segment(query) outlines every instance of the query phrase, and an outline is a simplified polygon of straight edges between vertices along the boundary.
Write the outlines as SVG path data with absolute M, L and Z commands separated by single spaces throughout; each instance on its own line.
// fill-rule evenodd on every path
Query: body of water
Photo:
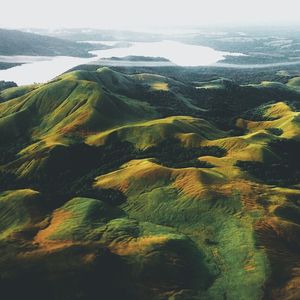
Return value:
M 90 42 L 92 43 L 99 43 L 108 44 L 116 47 L 109 49 L 93 51 L 90 52 L 96 56 L 91 58 L 81 58 L 60 56 L 56 57 L 27 57 L 22 56 L 14 57 L 10 56 L 6 57 L 0 57 L 0 61 L 5 62 L 25 62 L 25 64 L 5 70 L 0 70 L 0 80 L 13 81 L 19 85 L 23 85 L 35 83 L 43 83 L 50 80 L 73 67 L 81 64 L 96 63 L 104 58 L 134 56 L 142 56 L 163 57 L 169 60 L 173 63 L 180 66 L 205 66 L 212 65 L 224 59 L 228 55 L 243 55 L 241 54 L 217 51 L 211 48 L 172 41 L 150 42 L 145 43 L 139 42 L 130 42 L 108 41 Z

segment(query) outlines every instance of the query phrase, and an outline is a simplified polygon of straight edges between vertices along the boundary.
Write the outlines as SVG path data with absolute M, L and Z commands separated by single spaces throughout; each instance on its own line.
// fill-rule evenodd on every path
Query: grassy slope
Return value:
M 29 189 L 27 190 L 22 190 L 10 191 L 4 192 L 0 194 L 0 204 L 1 226 L 1 233 L 0 238 L 4 239 L 15 232 L 20 231 L 31 225 L 34 220 L 34 203 L 37 207 L 39 206 L 38 201 L 39 201 L 38 196 L 39 193 Z
M 177 138 L 183 141 L 185 144 L 190 146 L 195 145 L 199 145 L 200 141 L 204 139 L 213 139 L 219 137 L 225 136 L 225 133 L 219 130 L 205 120 L 190 117 L 180 116 L 175 117 L 170 117 L 162 119 L 157 119 L 145 122 L 141 122 L 119 127 L 93 135 L 90 135 L 87 139 L 87 143 L 93 145 L 98 145 L 105 144 L 105 142 L 110 136 L 117 135 L 119 139 L 130 142 L 135 145 L 136 148 L 141 149 L 145 149 L 158 144 L 165 139 Z
M 71 133 L 75 131 L 92 132 L 105 129 L 119 124 L 131 122 L 135 120 L 144 119 L 146 113 L 148 118 L 156 115 L 155 110 L 147 103 L 134 100 L 107 90 L 103 90 L 101 85 L 95 82 L 82 79 L 80 74 L 66 74 L 54 81 L 31 90 L 31 87 L 25 88 L 19 88 L 3 92 L 5 97 L 10 100 L 1 104 L 1 118 L 0 131 L 4 134 L 8 133 L 7 126 L 14 127 L 14 131 L 4 137 L 4 141 L 18 137 L 24 134 L 31 134 L 35 139 L 45 135 L 50 135 Z M 13 99 L 9 99 L 15 95 L 20 96 Z
M 42 190 L 40 196 L 31 190 L 2 191 L 0 202 L 2 239 L 13 242 L 15 254 L 27 250 L 26 259 L 18 255 L 19 270 L 10 259 L 8 246 L 2 250 L 5 277 L 7 281 L 0 282 L 5 289 L 12 283 L 19 282 L 18 273 L 23 274 L 22 266 L 28 267 L 32 278 L 39 278 L 42 271 L 48 273 L 51 279 L 42 277 L 41 289 L 48 285 L 61 295 L 74 295 L 81 292 L 85 300 L 94 295 L 97 284 L 91 286 L 83 279 L 72 292 L 72 284 L 84 274 L 92 282 L 88 274 L 96 274 L 102 280 L 103 294 L 108 299 L 118 299 L 122 293 L 125 299 L 259 299 L 265 296 L 278 299 L 297 299 L 299 277 L 296 268 L 300 261 L 299 252 L 298 191 L 296 186 L 278 187 L 268 185 L 237 166 L 238 161 L 254 161 L 271 164 L 278 163 L 281 154 L 273 153 L 269 143 L 282 139 L 299 139 L 299 113 L 286 103 L 264 104 L 263 108 L 258 107 L 261 121 L 246 119 L 244 113 L 249 107 L 239 107 L 240 112 L 232 129 L 239 130 L 239 135 L 218 129 L 214 124 L 213 111 L 205 111 L 197 101 L 192 100 L 196 89 L 165 77 L 145 74 L 128 76 L 105 68 L 93 72 L 79 71 L 67 73 L 45 85 L 5 90 L 7 101 L 1 104 L 0 127 L 1 137 L 15 156 L 9 157 L 0 170 L 13 172 L 22 177 L 17 185 L 28 187 L 34 185 Z M 176 138 L 185 150 L 214 145 L 226 150 L 225 156 L 201 156 L 200 160 L 212 163 L 212 168 L 173 168 L 160 165 L 154 157 L 136 157 L 135 150 L 141 151 Z M 74 183 L 73 175 L 45 173 L 47 161 L 54 162 L 53 153 L 62 153 L 69 148 L 72 156 L 73 146 L 85 142 L 92 148 L 78 148 L 75 157 L 83 162 L 77 171 L 80 181 Z M 159 96 L 157 101 L 153 101 L 153 92 L 160 92 L 176 95 L 176 102 L 181 96 L 189 110 L 194 104 L 209 121 L 193 116 L 181 116 L 181 107 L 173 106 L 169 116 L 163 115 Z M 199 85 L 198 93 L 209 93 L 212 110 L 218 102 L 219 92 L 229 94 L 248 87 L 237 87 L 225 79 Z M 77 187 L 77 198 L 56 199 L 56 194 L 30 179 L 35 173 L 45 178 L 46 186 L 61 188 L 55 177 L 67 187 Z M 250 88 L 261 91 L 278 89 L 290 95 L 290 85 L 264 83 Z M 112 285 L 102 278 L 115 276 L 116 295 L 112 293 Z M 67 283 L 60 293 L 55 288 L 59 279 Z M 51 261 L 58 265 L 58 271 L 52 270 L 47 264 Z M 125 148 L 113 156 L 117 144 Z M 18 147 L 11 143 L 26 138 Z M 0 183 L 3 187 L 8 174 L 4 174 Z M 63 260 L 75 257 L 75 261 L 69 264 Z M 74 278 L 66 272 L 73 269 Z M 281 129 L 279 136 L 276 131 L 269 128 Z M 281 257 L 290 255 L 291 261 Z M 87 183 L 89 190 L 81 189 Z M 119 159 L 121 165 L 113 163 Z M 132 91 L 138 91 L 135 98 Z

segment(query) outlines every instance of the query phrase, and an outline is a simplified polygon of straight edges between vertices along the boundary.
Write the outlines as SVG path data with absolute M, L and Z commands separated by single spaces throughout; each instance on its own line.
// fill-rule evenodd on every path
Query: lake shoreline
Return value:
M 4 70 L 0 70 L 0 80 L 13 81 L 20 85 L 26 85 L 36 83 L 44 83 L 69 70 L 81 64 L 100 64 L 104 62 L 100 59 L 107 59 L 113 57 L 140 56 L 153 57 L 163 57 L 170 61 L 170 63 L 160 62 L 162 63 L 153 63 L 156 67 L 170 65 L 181 66 L 209 66 L 223 59 L 229 55 L 243 55 L 241 54 L 217 51 L 212 48 L 196 45 L 191 45 L 179 42 L 166 40 L 161 42 L 133 42 L 127 43 L 114 40 L 114 44 L 106 45 L 110 48 L 90 51 L 92 57 L 88 58 L 84 58 L 65 56 L 48 57 L 34 56 L 20 56 L 8 57 L 0 56 L 0 61 L 20 63 L 21 65 Z M 105 41 L 98 41 L 105 45 Z M 143 66 L 150 66 L 149 62 Z M 144 64 L 135 62 L 140 66 Z M 116 66 L 115 62 L 112 66 Z

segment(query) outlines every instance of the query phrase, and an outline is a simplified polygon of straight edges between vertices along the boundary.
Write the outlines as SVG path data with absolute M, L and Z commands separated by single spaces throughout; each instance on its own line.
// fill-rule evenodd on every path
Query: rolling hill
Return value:
M 300 145 L 300 123 L 298 79 L 294 78 L 287 83 L 267 82 L 240 85 L 231 80 L 223 78 L 206 82 L 200 81 L 189 83 L 157 73 L 126 73 L 99 66 L 89 71 L 83 66 L 59 76 L 46 84 L 9 88 L 0 92 L 0 149 L 3 154 L 0 159 L 0 281 L 1 293 L 10 295 L 10 299 L 98 299 L 158 300 L 235 299 L 299 299 L 300 231 L 299 227 L 300 173 L 299 155 Z

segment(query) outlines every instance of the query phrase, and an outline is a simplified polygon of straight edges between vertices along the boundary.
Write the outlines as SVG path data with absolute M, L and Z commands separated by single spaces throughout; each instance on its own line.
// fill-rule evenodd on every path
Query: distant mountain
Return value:
M 79 28 L 77 29 L 64 29 L 52 30 L 50 31 L 46 29 L 28 29 L 28 31 L 37 33 L 56 37 L 76 41 L 121 41 L 135 41 L 144 42 L 155 41 L 159 41 L 163 39 L 164 35 L 160 34 L 140 32 L 130 31 L 110 30 L 106 30 L 86 28 Z
M 69 41 L 58 38 L 14 30 L 0 29 L 0 55 L 21 55 L 44 56 L 54 56 L 61 55 L 81 57 L 87 57 L 91 56 L 88 51 L 102 48 L 107 46 L 96 44 L 98 45 L 93 45 L 85 43 L 78 43 L 71 41 Z

